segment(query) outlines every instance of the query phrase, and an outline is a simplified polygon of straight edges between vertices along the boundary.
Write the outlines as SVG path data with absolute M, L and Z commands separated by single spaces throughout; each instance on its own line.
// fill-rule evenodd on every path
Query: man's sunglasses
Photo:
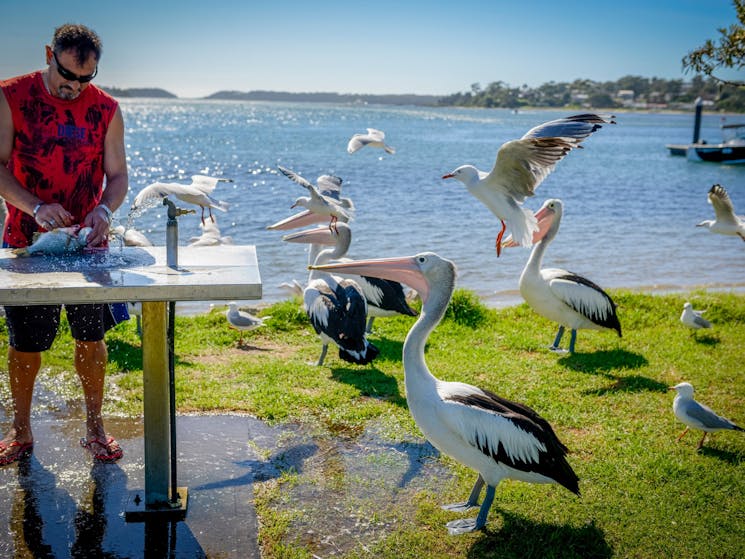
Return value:
M 97 65 L 93 73 L 88 75 L 79 76 L 76 74 L 63 67 L 60 63 L 55 52 L 53 50 L 53 55 L 56 66 L 58 72 L 65 80 L 70 81 L 77 81 L 82 84 L 83 83 L 87 83 L 94 79 L 97 74 L 98 69 Z

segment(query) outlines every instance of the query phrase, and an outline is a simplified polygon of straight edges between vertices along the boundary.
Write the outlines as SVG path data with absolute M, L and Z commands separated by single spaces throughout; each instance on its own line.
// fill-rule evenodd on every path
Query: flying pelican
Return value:
M 366 317 L 368 312 L 366 300 L 360 288 L 355 281 L 335 276 L 328 273 L 311 270 L 307 286 L 303 292 L 304 309 L 312 325 L 322 342 L 322 350 L 316 365 L 321 366 L 324 361 L 329 343 L 333 343 L 339 347 L 339 357 L 348 362 L 364 365 L 370 363 L 379 353 L 379 349 L 365 338 Z M 341 256 L 337 248 L 321 250 L 315 260 L 315 265 L 321 265 Z
M 271 318 L 271 316 L 257 317 L 247 312 L 239 310 L 236 302 L 229 302 L 229 307 L 225 314 L 228 322 L 231 327 L 239 331 L 239 341 L 238 345 L 242 346 L 242 337 L 243 331 L 249 331 L 257 328 L 263 326 L 265 321 Z
M 375 277 L 357 276 L 345 276 L 354 280 L 359 286 L 367 302 L 368 312 L 368 319 L 366 330 L 368 334 L 372 331 L 373 320 L 377 317 L 385 317 L 400 314 L 411 316 L 417 316 L 417 312 L 409 306 L 403 287 L 400 283 Z M 352 234 L 350 227 L 343 223 L 337 223 L 337 230 L 330 230 L 327 226 L 303 231 L 284 236 L 283 240 L 288 242 L 309 243 L 320 245 L 332 244 L 336 247 L 335 252 L 338 256 L 334 260 L 342 260 L 347 253 L 351 244 Z
M 686 326 L 694 330 L 712 328 L 712 324 L 701 315 L 706 311 L 700 310 L 694 310 L 690 302 L 686 302 L 684 305 L 683 311 L 680 317 L 680 321 Z
M 353 208 L 345 207 L 343 203 L 338 199 L 321 194 L 318 188 L 304 178 L 293 171 L 278 165 L 279 170 L 288 178 L 306 188 L 310 192 L 310 197 L 303 197 L 297 198 L 291 209 L 300 206 L 316 214 L 330 217 L 330 227 L 335 226 L 336 222 L 340 219 L 345 222 L 351 221 L 353 213 Z M 331 177 L 337 180 L 341 183 L 341 179 L 337 177 Z
M 479 475 L 466 503 L 444 506 L 446 510 L 464 511 L 476 505 L 482 488 L 486 485 L 486 493 L 477 518 L 452 521 L 447 524 L 450 534 L 459 534 L 481 529 L 485 525 L 498 483 L 506 478 L 535 483 L 558 483 L 579 496 L 578 478 L 566 460 L 567 448 L 558 439 L 549 423 L 529 407 L 500 397 L 493 393 L 464 383 L 440 381 L 429 371 L 424 358 L 425 345 L 428 337 L 445 313 L 455 286 L 455 265 L 433 253 L 422 253 L 412 257 L 366 260 L 311 267 L 331 273 L 347 273 L 380 277 L 405 283 L 420 293 L 423 304 L 420 316 L 407 335 L 403 349 L 404 376 L 408 406 L 415 421 L 427 439 L 442 452 L 478 471 Z
M 532 235 L 537 226 L 535 217 L 531 211 L 521 206 L 526 197 L 533 196 L 537 187 L 553 170 L 555 166 L 572 149 L 581 147 L 581 142 L 600 128 L 602 124 L 615 124 L 614 117 L 591 114 L 581 114 L 547 122 L 531 129 L 520 139 L 506 142 L 499 148 L 494 166 L 488 174 L 472 165 L 462 165 L 450 173 L 443 175 L 443 179 L 455 178 L 464 184 L 470 193 L 486 205 L 501 222 L 501 228 L 496 240 L 497 255 L 501 255 L 501 241 L 508 224 L 513 239 L 519 246 L 530 246 Z
M 202 210 L 201 220 L 204 224 L 204 212 L 206 207 L 210 217 L 214 222 L 211 209 L 215 208 L 225 212 L 229 208 L 229 204 L 223 201 L 217 200 L 210 196 L 218 182 L 232 182 L 232 179 L 219 178 L 202 175 L 193 175 L 191 185 L 176 183 L 155 182 L 142 189 L 135 198 L 130 214 L 155 200 L 159 200 L 168 196 L 173 195 L 187 203 L 200 206 Z
M 673 411 L 678 420 L 686 425 L 685 430 L 677 437 L 676 441 L 680 441 L 690 428 L 698 429 L 703 431 L 703 436 L 696 449 L 701 449 L 708 433 L 725 430 L 745 431 L 745 430 L 724 417 L 718 415 L 707 406 L 698 402 L 693 399 L 694 389 L 690 383 L 682 382 L 669 389 L 677 392 L 673 402 Z
M 736 215 L 733 204 L 725 188 L 718 184 L 714 184 L 710 189 L 707 196 L 709 203 L 713 206 L 716 220 L 705 220 L 697 224 L 697 227 L 707 227 L 711 232 L 726 235 L 738 236 L 745 241 L 745 217 Z
M 387 154 L 395 154 L 396 150 L 392 147 L 384 144 L 385 134 L 383 131 L 372 128 L 367 128 L 367 133 L 365 134 L 357 133 L 352 136 L 348 143 L 347 150 L 349 154 L 352 154 L 366 146 L 381 148 L 385 150 Z
M 621 327 L 616 312 L 616 305 L 608 294 L 590 280 L 571 272 L 556 268 L 541 268 L 543 256 L 547 248 L 558 232 L 563 212 L 563 202 L 557 199 L 548 199 L 536 214 L 539 228 L 537 240 L 518 282 L 521 294 L 530 307 L 541 316 L 560 324 L 558 333 L 550 349 L 554 351 L 560 351 L 559 346 L 565 327 L 571 329 L 569 352 L 573 354 L 578 329 L 614 329 L 621 337 Z M 513 240 L 509 238 L 505 241 L 504 246 L 515 246 Z

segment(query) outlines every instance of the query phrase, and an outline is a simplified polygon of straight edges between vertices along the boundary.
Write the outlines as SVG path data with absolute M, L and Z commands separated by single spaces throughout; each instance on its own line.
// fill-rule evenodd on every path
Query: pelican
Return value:
M 373 361 L 379 352 L 378 348 L 367 340 L 365 336 L 366 317 L 368 312 L 366 300 L 360 288 L 355 281 L 338 277 L 328 273 L 311 270 L 307 286 L 303 292 L 304 309 L 312 325 L 322 342 L 322 350 L 316 365 L 321 366 L 324 361 L 329 343 L 333 343 L 339 347 L 339 357 L 348 362 L 364 365 Z M 315 260 L 315 265 L 321 265 L 341 256 L 338 246 L 332 249 L 326 249 L 319 252 Z
M 231 327 L 239 331 L 239 341 L 238 345 L 242 346 L 242 337 L 243 331 L 249 331 L 265 325 L 265 321 L 271 318 L 271 316 L 257 317 L 249 313 L 239 309 L 236 302 L 229 302 L 229 307 L 225 314 L 228 322 Z
M 558 232 L 563 212 L 563 202 L 557 199 L 548 199 L 536 214 L 539 226 L 537 240 L 519 280 L 519 287 L 521 294 L 530 307 L 539 315 L 559 323 L 559 329 L 550 350 L 561 351 L 559 345 L 566 327 L 571 329 L 569 352 L 574 353 L 577 329 L 614 329 L 621 338 L 621 327 L 616 312 L 616 306 L 610 296 L 597 285 L 588 279 L 566 270 L 555 268 L 541 268 L 544 252 Z M 513 240 L 509 238 L 505 241 L 505 246 L 515 246 Z
M 297 198 L 295 202 L 291 207 L 294 208 L 298 206 L 304 207 L 315 214 L 331 217 L 330 226 L 334 226 L 340 218 L 344 223 L 351 220 L 353 213 L 353 208 L 346 207 L 340 200 L 321 193 L 318 188 L 304 178 L 293 171 L 278 165 L 279 170 L 288 178 L 306 188 L 309 192 L 311 196 Z M 337 177 L 331 177 L 338 180 L 340 185 L 342 180 Z
M 738 236 L 745 241 L 745 217 L 736 215 L 733 204 L 725 188 L 718 184 L 714 184 L 710 189 L 707 196 L 709 203 L 713 206 L 716 220 L 705 220 L 697 224 L 697 227 L 706 227 L 710 232 L 726 235 Z
M 690 428 L 698 429 L 703 431 L 703 436 L 696 449 L 701 449 L 708 433 L 725 430 L 745 431 L 745 430 L 726 418 L 718 415 L 707 406 L 694 400 L 694 388 L 690 383 L 682 382 L 669 389 L 677 392 L 673 402 L 673 411 L 678 420 L 686 425 L 684 431 L 677 437 L 676 441 L 680 441 Z
M 581 147 L 581 142 L 606 124 L 615 124 L 614 117 L 591 114 L 581 114 L 547 122 L 531 129 L 520 139 L 506 142 L 499 148 L 494 166 L 488 174 L 472 165 L 462 165 L 450 173 L 443 175 L 443 179 L 455 178 L 464 184 L 470 193 L 486 205 L 501 222 L 501 228 L 496 240 L 497 256 L 501 254 L 501 242 L 507 226 L 514 241 L 521 246 L 531 246 L 532 235 L 537 226 L 535 217 L 531 211 L 521 206 L 526 198 L 534 195 L 535 190 L 554 168 L 572 149 Z
M 428 337 L 445 313 L 455 286 L 455 265 L 433 253 L 422 253 L 411 257 L 355 261 L 311 268 L 333 273 L 347 273 L 379 277 L 405 283 L 418 292 L 423 302 L 422 313 L 405 338 L 403 357 L 406 396 L 410 412 L 426 438 L 439 450 L 477 471 L 479 475 L 467 502 L 443 507 L 447 510 L 463 511 L 476 506 L 482 489 L 486 484 L 486 494 L 476 518 L 452 521 L 447 524 L 450 534 L 460 534 L 484 528 L 498 482 L 506 478 L 535 483 L 558 483 L 579 496 L 578 478 L 566 460 L 567 449 L 556 436 L 550 424 L 531 408 L 502 398 L 491 392 L 465 383 L 440 381 L 429 371 L 424 358 L 425 345 Z
M 228 203 L 215 199 L 211 195 L 218 182 L 232 182 L 232 179 L 219 178 L 202 175 L 193 175 L 191 185 L 176 183 L 155 182 L 142 189 L 135 198 L 131 213 L 154 200 L 159 200 L 168 196 L 173 195 L 187 203 L 200 206 L 202 211 L 201 220 L 203 224 L 205 207 L 209 212 L 210 218 L 214 221 L 211 209 L 215 208 L 225 212 L 229 207 Z
M 365 134 L 357 133 L 352 136 L 348 143 L 347 150 L 348 154 L 352 154 L 366 146 L 381 148 L 387 153 L 393 155 L 396 151 L 393 147 L 386 145 L 384 141 L 385 137 L 385 133 L 383 131 L 372 128 L 367 128 L 367 133 Z
M 686 326 L 694 330 L 712 328 L 712 324 L 701 315 L 706 311 L 700 310 L 695 310 L 690 302 L 686 302 L 684 305 L 683 311 L 680 317 L 680 321 Z
M 375 277 L 355 276 L 345 276 L 354 280 L 360 287 L 367 303 L 368 313 L 368 319 L 366 330 L 368 334 L 372 331 L 373 320 L 377 317 L 386 317 L 401 314 L 415 317 L 418 313 L 408 305 L 403 287 L 400 283 Z M 283 240 L 288 242 L 311 243 L 319 245 L 333 244 L 337 255 L 335 260 L 342 260 L 347 253 L 351 244 L 352 234 L 350 227 L 343 223 L 337 223 L 337 230 L 331 230 L 327 227 L 323 227 L 307 230 L 284 236 Z

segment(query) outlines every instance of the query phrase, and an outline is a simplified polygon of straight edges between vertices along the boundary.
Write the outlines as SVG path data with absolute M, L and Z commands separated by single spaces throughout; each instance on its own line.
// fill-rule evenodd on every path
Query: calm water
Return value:
M 343 195 L 353 198 L 357 211 L 350 257 L 361 258 L 406 255 L 431 249 L 458 264 L 460 286 L 473 290 L 495 307 L 520 301 L 517 283 L 529 249 L 510 249 L 498 259 L 493 248 L 499 221 L 459 183 L 439 178 L 460 164 L 470 163 L 489 171 L 499 146 L 539 123 L 570 114 L 566 111 L 528 111 L 517 114 L 496 110 L 197 101 L 126 100 L 122 101 L 130 172 L 130 197 L 118 212 L 123 222 L 135 193 L 153 181 L 189 180 L 197 172 L 234 179 L 234 183 L 219 183 L 214 196 L 232 204 L 228 213 L 214 212 L 223 235 L 231 235 L 237 244 L 256 244 L 264 289 L 264 304 L 285 298 L 280 282 L 307 279 L 305 246 L 281 242 L 281 232 L 266 231 L 265 227 L 296 212 L 289 206 L 307 191 L 276 172 L 277 163 L 289 167 L 314 182 L 320 174 L 336 174 L 344 179 Z M 571 152 L 525 204 L 535 211 L 547 197 L 562 198 L 566 207 L 561 229 L 543 262 L 585 275 L 602 286 L 670 290 L 704 286 L 739 290 L 745 287 L 745 243 L 736 238 L 712 234 L 694 224 L 714 216 L 705 194 L 716 181 L 727 187 L 739 213 L 745 214 L 745 167 L 688 162 L 668 154 L 664 144 L 689 142 L 692 135 L 692 114 L 618 114 L 616 126 L 606 126 L 585 142 L 585 149 Z M 345 153 L 348 137 L 369 127 L 382 129 L 398 152 L 392 156 L 368 147 L 352 155 Z M 165 216 L 161 205 L 149 210 L 134 223 L 157 245 L 165 244 Z M 198 215 L 179 218 L 181 245 L 200 233 Z M 720 138 L 718 115 L 705 116 L 701 137 L 713 142 Z

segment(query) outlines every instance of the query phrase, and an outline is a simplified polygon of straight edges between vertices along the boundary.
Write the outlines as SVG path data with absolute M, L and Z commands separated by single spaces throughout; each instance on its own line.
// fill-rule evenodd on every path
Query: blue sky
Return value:
M 709 38 L 718 38 L 717 29 L 737 23 L 732 0 L 508 1 L 497 0 L 407 1 L 242 0 L 233 2 L 213 0 L 126 0 L 122 2 L 92 1 L 2 0 L 0 28 L 0 79 L 32 71 L 44 66 L 44 45 L 49 43 L 55 26 L 65 22 L 81 22 L 98 31 L 105 49 L 96 83 L 119 87 L 162 87 L 181 97 L 202 97 L 220 90 L 270 90 L 302 92 L 449 94 L 470 89 L 470 84 L 502 81 L 513 86 L 588 79 L 606 82 L 629 74 L 670 79 L 690 79 L 681 69 L 681 58 Z

